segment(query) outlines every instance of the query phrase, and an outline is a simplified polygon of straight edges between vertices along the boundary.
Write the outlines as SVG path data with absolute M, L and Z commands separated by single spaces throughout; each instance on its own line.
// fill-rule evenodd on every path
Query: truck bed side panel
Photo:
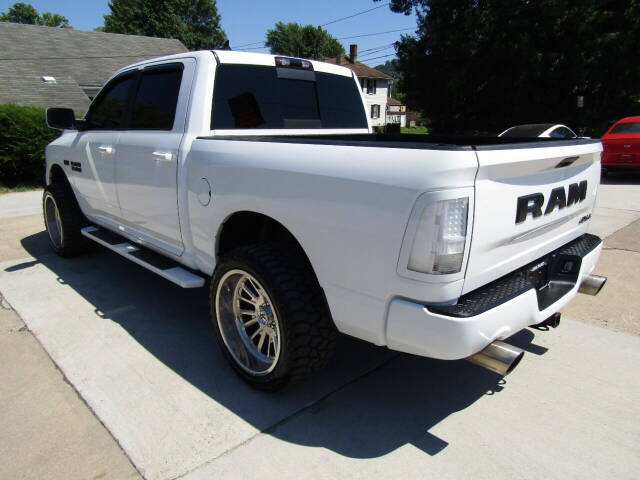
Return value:
M 404 292 L 409 297 L 435 302 L 458 298 L 462 287 L 462 281 L 429 289 L 429 284 L 403 278 L 396 274 L 399 252 L 408 218 L 416 198 L 424 191 L 473 186 L 478 161 L 473 150 L 454 151 L 364 147 L 233 140 L 198 139 L 194 143 L 187 159 L 189 194 L 189 216 L 196 253 L 213 269 L 217 229 L 233 212 L 254 211 L 271 217 L 289 229 L 303 247 L 327 296 L 333 317 L 340 330 L 378 344 L 384 343 L 384 321 L 391 292 Z M 197 198 L 197 185 L 205 177 L 212 186 L 212 200 L 208 206 L 202 206 Z

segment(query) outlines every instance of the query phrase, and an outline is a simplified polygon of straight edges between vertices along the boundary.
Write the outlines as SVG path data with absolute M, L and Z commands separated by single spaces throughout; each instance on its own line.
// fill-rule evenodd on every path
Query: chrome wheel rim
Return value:
M 63 229 L 59 211 L 54 198 L 50 193 L 45 194 L 44 207 L 44 214 L 47 232 L 52 243 L 56 248 L 62 248 L 62 241 Z
M 265 375 L 271 372 L 276 367 L 281 349 L 281 339 L 279 321 L 272 301 L 264 288 L 257 279 L 246 271 L 235 269 L 226 273 L 219 281 L 216 294 L 216 318 L 220 333 L 229 353 L 241 368 L 252 375 Z

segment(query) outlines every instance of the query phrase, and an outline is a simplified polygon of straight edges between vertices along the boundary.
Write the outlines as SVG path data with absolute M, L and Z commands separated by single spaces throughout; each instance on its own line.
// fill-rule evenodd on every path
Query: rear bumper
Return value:
M 621 169 L 628 168 L 640 168 L 640 155 L 633 153 L 626 154 L 616 153 L 609 153 L 605 152 L 602 158 L 601 164 L 602 168 L 606 169 L 621 168 Z
M 537 261 L 467 294 L 460 298 L 457 304 L 449 307 L 432 307 L 398 298 L 391 301 L 388 313 L 386 334 L 388 347 L 395 350 L 435 358 L 451 360 L 465 358 L 478 352 L 495 340 L 509 337 L 527 326 L 542 322 L 565 306 L 577 294 L 581 281 L 594 270 L 602 248 L 602 241 L 593 235 L 585 234 Z M 551 274 L 552 282 L 544 288 L 535 288 L 535 275 L 530 272 L 544 261 L 553 266 L 554 271 L 561 271 L 568 261 L 575 261 L 573 271 L 567 274 Z

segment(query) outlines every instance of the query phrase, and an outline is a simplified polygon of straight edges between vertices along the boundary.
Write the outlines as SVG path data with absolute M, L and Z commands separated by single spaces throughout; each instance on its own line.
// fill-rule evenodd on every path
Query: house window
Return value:
M 376 94 L 376 80 L 374 79 L 367 79 L 367 94 L 371 94 L 374 95 Z
M 371 118 L 375 119 L 380 118 L 380 105 L 371 105 Z

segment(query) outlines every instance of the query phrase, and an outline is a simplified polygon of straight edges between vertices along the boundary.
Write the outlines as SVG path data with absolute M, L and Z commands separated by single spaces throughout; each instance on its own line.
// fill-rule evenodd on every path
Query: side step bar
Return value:
M 204 278 L 189 271 L 181 266 L 176 262 L 161 255 L 151 250 L 138 245 L 135 245 L 123 237 L 115 233 L 105 229 L 93 226 L 82 228 L 81 232 L 84 236 L 109 249 L 166 279 L 178 285 L 183 288 L 193 288 L 202 287 L 205 282 Z

